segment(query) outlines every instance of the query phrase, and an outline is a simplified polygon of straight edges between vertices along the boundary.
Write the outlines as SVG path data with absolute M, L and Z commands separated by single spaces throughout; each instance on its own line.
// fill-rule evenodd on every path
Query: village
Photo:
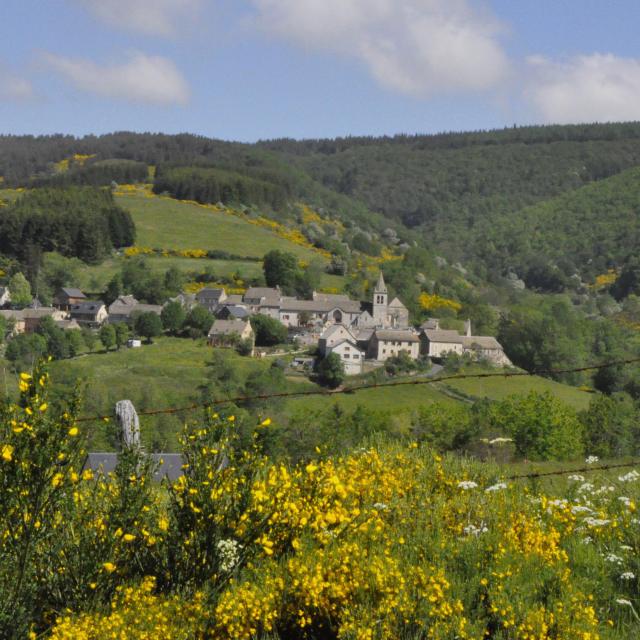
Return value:
M 286 327 L 290 341 L 302 350 L 323 359 L 334 353 L 338 356 L 346 375 L 357 375 L 383 365 L 389 358 L 402 357 L 412 360 L 427 359 L 438 362 L 450 354 L 483 360 L 496 366 L 507 366 L 511 364 L 499 342 L 493 336 L 473 336 L 470 320 L 466 320 L 464 333 L 441 327 L 438 318 L 431 318 L 418 327 L 410 325 L 408 308 L 396 297 L 389 301 L 389 293 L 381 271 L 369 302 L 356 301 L 343 294 L 313 293 L 311 300 L 283 295 L 279 287 L 251 287 L 242 294 L 227 294 L 224 288 L 204 288 L 194 294 L 183 293 L 161 305 L 142 304 L 131 295 L 121 295 L 109 305 L 100 300 L 91 300 L 78 288 L 61 288 L 54 297 L 52 306 L 42 306 L 35 298 L 27 308 L 12 310 L 9 290 L 0 286 L 0 315 L 8 321 L 11 335 L 35 333 L 44 318 L 50 318 L 57 327 L 64 330 L 82 329 L 96 331 L 106 324 L 132 323 L 141 313 L 161 316 L 164 306 L 176 301 L 187 311 L 199 306 L 207 310 L 214 318 L 207 334 L 208 345 L 226 349 L 242 342 L 250 345 L 249 353 L 259 358 L 266 353 L 255 346 L 255 334 L 250 318 L 260 315 L 269 317 Z M 293 365 L 312 369 L 315 357 L 296 358 Z M 141 347 L 142 341 L 134 335 L 126 342 L 129 348 Z

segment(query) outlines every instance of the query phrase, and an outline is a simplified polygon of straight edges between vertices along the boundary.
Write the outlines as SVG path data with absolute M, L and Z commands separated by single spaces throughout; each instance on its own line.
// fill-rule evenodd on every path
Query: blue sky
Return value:
M 592 0 L 212 0 L 3 0 L 0 52 L 0 133 L 102 133 L 117 130 L 180 132 L 187 131 L 220 138 L 250 141 L 276 137 L 329 137 L 353 134 L 386 134 L 478 129 L 534 123 L 640 120 L 640 48 L 636 33 L 640 9 L 637 0 L 596 1 Z

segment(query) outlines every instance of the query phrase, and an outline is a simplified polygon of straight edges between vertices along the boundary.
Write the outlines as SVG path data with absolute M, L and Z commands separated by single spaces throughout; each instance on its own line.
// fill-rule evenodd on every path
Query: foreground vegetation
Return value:
M 373 443 L 339 457 L 326 457 L 321 450 L 295 467 L 263 456 L 262 445 L 274 425 L 268 417 L 254 423 L 253 446 L 241 449 L 234 414 L 211 414 L 185 428 L 181 442 L 185 463 L 182 479 L 154 486 L 149 477 L 152 471 L 136 449 L 125 448 L 114 476 L 95 478 L 82 468 L 84 433 L 76 419 L 77 403 L 58 410 L 47 401 L 47 372 L 21 375 L 19 403 L 3 408 L 0 423 L 0 633 L 4 638 L 45 637 L 68 639 L 127 637 L 308 639 L 367 638 L 623 639 L 639 634 L 637 479 L 636 471 L 612 476 L 572 476 L 554 490 L 505 481 L 499 467 L 441 457 L 411 441 L 393 444 Z

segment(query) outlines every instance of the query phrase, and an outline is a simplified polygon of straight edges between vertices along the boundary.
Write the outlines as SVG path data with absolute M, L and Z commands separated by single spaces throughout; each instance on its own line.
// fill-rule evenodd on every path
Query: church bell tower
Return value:
M 379 278 L 373 293 L 373 316 L 376 326 L 386 327 L 388 323 L 388 293 L 382 272 L 380 272 Z

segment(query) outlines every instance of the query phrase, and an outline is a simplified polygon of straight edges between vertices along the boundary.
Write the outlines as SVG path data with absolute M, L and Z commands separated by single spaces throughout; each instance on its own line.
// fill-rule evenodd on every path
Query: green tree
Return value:
M 11 302 L 13 306 L 21 308 L 27 306 L 32 300 L 31 286 L 26 278 L 21 272 L 18 272 L 9 279 L 9 289 L 11 296 Z
M 70 357 L 74 357 L 78 355 L 86 346 L 83 338 L 82 332 L 77 329 L 69 330 L 65 332 L 66 336 L 68 352 Z
M 118 350 L 124 345 L 125 345 L 129 337 L 129 329 L 125 322 L 115 324 L 115 332 L 116 344 Z
M 113 325 L 109 324 L 105 324 L 100 328 L 99 335 L 100 340 L 105 348 L 107 352 L 116 345 L 116 330 Z
M 164 328 L 169 332 L 175 335 L 182 327 L 186 318 L 186 313 L 182 305 L 178 301 L 173 301 L 164 306 L 161 313 L 161 317 Z M 207 331 L 211 327 L 210 323 Z
M 258 314 L 251 317 L 250 321 L 256 337 L 255 342 L 257 346 L 272 346 L 286 342 L 288 338 L 288 333 L 287 329 L 282 323 L 275 319 L 265 315 Z
M 198 336 L 207 335 L 213 323 L 214 317 L 207 309 L 199 305 L 195 305 L 188 313 L 185 320 L 184 325 L 192 330 L 193 334 Z
M 1 345 L 4 341 L 8 330 L 7 321 L 3 316 L 0 316 L 0 343 Z
M 587 410 L 580 413 L 579 417 L 584 429 L 586 452 L 603 458 L 618 457 L 626 455 L 636 455 L 640 446 L 640 426 L 638 426 L 638 409 L 629 395 L 625 393 L 616 393 L 610 396 L 598 394 L 593 397 Z
M 162 322 L 159 316 L 153 312 L 143 312 L 135 319 L 135 330 L 137 334 L 146 338 L 148 343 L 152 343 L 154 337 L 161 335 L 163 327 L 162 326 Z
M 85 344 L 91 353 L 92 353 L 97 341 L 97 336 L 95 332 L 87 327 L 83 327 L 82 330 L 82 337 Z
M 340 386 L 344 381 L 346 377 L 342 361 L 337 353 L 330 353 L 329 355 L 319 361 L 316 370 L 320 384 L 333 388 Z
M 521 456 L 533 460 L 566 460 L 575 459 L 583 455 L 584 450 L 583 435 L 583 427 L 575 411 L 547 392 L 543 393 L 532 392 L 525 396 L 515 395 L 494 404 L 490 409 L 489 426 L 500 433 L 509 435 L 513 438 L 517 453 Z
M 273 287 L 279 286 L 285 291 L 289 291 L 295 287 L 299 271 L 297 259 L 293 254 L 277 250 L 273 250 L 264 255 L 263 265 L 263 269 L 267 286 Z
M 104 293 L 104 300 L 107 305 L 111 305 L 118 297 L 122 295 L 123 291 L 123 281 L 120 273 L 114 275 L 107 285 L 106 291 Z

